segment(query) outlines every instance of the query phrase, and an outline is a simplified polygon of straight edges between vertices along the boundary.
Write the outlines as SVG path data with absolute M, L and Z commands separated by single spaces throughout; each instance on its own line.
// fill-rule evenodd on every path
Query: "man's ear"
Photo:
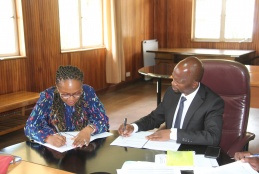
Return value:
M 196 89 L 198 87 L 199 83 L 200 82 L 194 81 L 192 84 L 192 88 Z

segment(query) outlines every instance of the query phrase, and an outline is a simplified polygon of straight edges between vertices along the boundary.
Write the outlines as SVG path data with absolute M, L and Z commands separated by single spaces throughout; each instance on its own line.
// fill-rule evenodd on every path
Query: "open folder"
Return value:
M 66 145 L 65 145 L 61 147 L 57 147 L 47 143 L 43 143 L 36 141 L 35 142 L 50 148 L 55 150 L 59 152 L 63 152 L 76 148 L 73 144 L 74 140 L 71 139 L 73 138 L 80 132 L 76 131 L 74 132 L 61 132 L 59 133 L 63 134 L 61 135 L 66 137 Z M 90 141 L 90 142 L 94 140 L 99 138 L 103 138 L 113 135 L 112 133 L 108 132 L 105 132 L 91 136 Z
M 153 132 L 146 131 L 143 131 L 135 133 L 132 134 L 128 137 L 124 137 L 120 136 L 115 139 L 111 144 L 112 145 L 127 147 L 142 148 L 144 148 L 156 150 L 161 150 L 165 151 L 170 150 L 177 151 L 179 147 L 182 144 L 175 143 L 177 142 L 173 140 L 163 141 L 155 141 L 147 140 L 146 137 L 147 136 L 153 133 Z

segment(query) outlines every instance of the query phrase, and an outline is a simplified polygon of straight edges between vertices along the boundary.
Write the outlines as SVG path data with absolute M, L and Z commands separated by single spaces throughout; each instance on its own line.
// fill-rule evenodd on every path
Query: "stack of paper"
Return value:
M 187 166 L 169 166 L 165 165 L 166 160 L 164 160 L 165 156 L 165 154 L 160 154 L 156 156 L 156 162 L 134 161 L 126 161 L 123 165 L 121 169 L 117 169 L 117 174 L 141 174 L 145 173 L 152 174 L 181 174 L 181 171 L 191 171 L 195 174 L 226 174 L 230 173 L 241 174 L 259 174 L 247 163 L 243 163 L 239 161 L 238 161 L 228 164 L 221 166 L 215 167 L 217 166 L 215 162 L 217 160 L 213 159 L 205 158 L 204 155 L 195 155 L 194 158 L 194 166 L 189 167 Z

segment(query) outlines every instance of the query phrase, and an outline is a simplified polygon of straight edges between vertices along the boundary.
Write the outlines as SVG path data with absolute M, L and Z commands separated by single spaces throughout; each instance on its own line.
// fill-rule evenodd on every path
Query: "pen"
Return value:
M 60 137 L 61 136 L 64 140 L 67 141 L 64 139 L 64 137 L 62 137 L 62 135 L 59 130 L 56 124 L 54 124 L 55 127 Z M 66 142 L 65 142 L 65 146 L 66 144 Z
M 259 154 L 252 154 L 254 155 L 244 156 L 244 158 L 250 158 L 259 157 Z M 235 158 L 230 158 L 233 159 Z
M 245 158 L 248 158 L 259 157 L 259 154 L 252 154 L 254 155 L 245 156 Z
M 125 131 L 127 122 L 127 117 L 126 119 L 125 117 L 124 122 L 123 133 Z
M 56 124 L 54 124 L 55 128 L 56 128 L 57 132 L 60 136 L 62 136 Z

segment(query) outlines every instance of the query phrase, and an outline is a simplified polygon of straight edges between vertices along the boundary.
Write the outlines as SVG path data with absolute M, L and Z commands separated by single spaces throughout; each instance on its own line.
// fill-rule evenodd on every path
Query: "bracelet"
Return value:
M 90 134 L 93 134 L 96 130 L 94 126 L 95 125 L 89 124 L 87 125 L 93 129 L 93 132 Z

